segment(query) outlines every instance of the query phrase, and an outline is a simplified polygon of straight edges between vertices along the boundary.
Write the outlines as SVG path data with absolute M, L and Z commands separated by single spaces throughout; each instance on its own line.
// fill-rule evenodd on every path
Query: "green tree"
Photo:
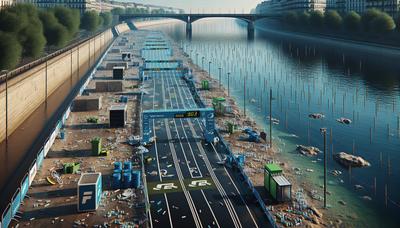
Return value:
M 323 26 L 324 22 L 324 16 L 322 12 L 320 11 L 312 11 L 310 14 L 310 25 L 314 27 L 315 28 L 321 28 Z
M 343 21 L 343 20 L 339 13 L 335 10 L 329 10 L 325 12 L 324 19 L 325 25 L 330 29 L 337 30 L 341 28 Z
M 47 41 L 47 44 L 56 46 L 58 48 L 65 46 L 71 38 L 69 32 L 66 27 L 59 23 L 56 17 L 55 16 L 53 11 L 40 11 L 39 13 L 39 17 L 42 22 L 45 36 Z
M 355 11 L 351 11 L 347 13 L 344 19 L 344 26 L 346 30 L 351 31 L 357 31 L 360 29 L 361 25 L 361 16 L 357 13 Z
M 17 40 L 15 34 L 0 32 L 0 54 L 1 52 L 0 59 L 0 70 L 11 70 L 15 68 L 19 62 L 21 57 L 22 52 L 22 48 L 18 41 Z
M 9 10 L 1 10 L 0 13 L 0 31 L 7 32 L 16 33 L 24 27 L 22 26 L 26 26 L 28 22 L 28 18 L 26 17 L 21 17 L 16 14 L 16 13 L 8 11 Z
M 114 15 L 118 15 L 125 14 L 125 9 L 124 8 L 120 8 L 116 7 L 118 8 L 113 8 L 111 11 L 112 14 Z
M 54 9 L 54 14 L 56 18 L 57 18 L 59 23 L 66 27 L 70 34 L 72 38 L 73 37 L 78 33 L 80 24 L 80 18 L 79 11 L 64 7 L 57 7 L 55 8 Z
M 93 11 L 88 11 L 84 13 L 81 20 L 81 28 L 86 30 L 90 32 L 92 32 L 96 31 L 99 25 L 99 16 L 97 12 Z
M 44 48 L 46 44 L 46 40 L 43 34 L 43 29 L 41 20 L 39 18 L 37 8 L 31 4 L 18 4 L 14 6 L 7 8 L 8 12 L 16 14 L 19 18 L 20 22 L 22 23 L 15 32 L 17 34 L 17 38 L 23 48 L 23 55 L 29 57 L 38 58 L 43 52 Z
M 310 25 L 310 14 L 308 12 L 305 11 L 301 12 L 298 16 L 299 20 L 299 24 L 305 27 L 308 27 L 306 26 Z
M 371 28 L 371 22 L 382 13 L 380 10 L 373 8 L 371 9 L 369 9 L 362 15 L 361 20 L 363 27 L 365 31 L 369 31 Z
M 109 12 L 102 12 L 101 14 L 100 12 L 100 17 L 104 18 L 103 19 L 103 27 L 107 27 L 111 26 L 112 20 L 112 14 Z
M 290 12 L 286 12 L 284 16 L 284 20 L 287 24 L 292 25 L 294 25 L 298 23 L 299 19 L 299 18 L 298 14 L 294 11 L 288 11 Z
M 371 29 L 375 32 L 380 34 L 389 32 L 395 29 L 396 27 L 396 25 L 392 17 L 386 13 L 382 12 L 381 14 L 374 18 L 371 22 Z

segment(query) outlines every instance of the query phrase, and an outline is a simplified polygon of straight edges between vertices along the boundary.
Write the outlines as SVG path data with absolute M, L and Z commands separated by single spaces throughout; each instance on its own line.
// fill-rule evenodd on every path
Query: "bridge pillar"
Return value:
M 247 26 L 248 32 L 248 36 L 250 37 L 254 37 L 255 26 L 255 22 L 253 21 L 249 21 L 248 24 L 248 28 Z
M 186 36 L 190 38 L 191 36 L 192 38 L 192 23 L 191 22 L 187 22 L 186 25 Z

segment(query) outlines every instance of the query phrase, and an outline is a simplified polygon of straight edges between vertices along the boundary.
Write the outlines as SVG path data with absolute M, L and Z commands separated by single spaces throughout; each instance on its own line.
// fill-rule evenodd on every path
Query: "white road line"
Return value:
M 198 165 L 191 146 L 181 120 L 180 120 L 182 128 L 186 138 L 188 144 L 192 154 L 194 160 L 196 164 L 197 170 L 202 178 L 203 176 L 200 169 Z M 219 227 L 220 227 L 219 223 L 216 217 L 214 212 L 211 207 L 207 198 L 205 195 L 203 190 L 201 188 L 201 192 L 203 196 L 205 201 L 209 208 L 215 222 L 216 222 L 218 228 Z M 186 154 L 184 149 L 183 146 L 179 132 L 176 122 L 175 118 L 174 120 L 174 123 L 176 131 L 177 134 L 179 139 L 180 145 L 186 161 L 187 162 Z M 176 97 L 175 96 L 176 103 L 179 109 L 179 103 Z M 192 178 L 194 178 L 194 177 L 192 173 L 189 168 L 189 172 Z M 175 93 L 176 95 L 176 92 L 175 88 L 173 88 Z M 172 104 L 171 102 L 171 106 L 172 108 Z
M 205 156 L 204 161 L 209 172 L 211 177 L 215 183 L 216 187 L 223 199 L 230 215 L 235 225 L 235 227 L 242 227 L 240 220 L 236 212 L 232 203 L 216 177 L 214 172 L 211 167 L 211 169 L 209 169 L 210 164 L 207 164 L 206 160 L 205 159 L 208 161 L 207 155 L 205 154 L 201 144 L 200 145 L 197 141 L 197 145 L 200 150 L 200 153 L 204 153 L 201 155 Z M 181 92 L 180 91 L 179 87 L 178 86 L 179 95 L 181 99 L 181 101 L 183 101 Z M 178 85 L 176 78 L 174 78 L 177 85 Z M 185 131 L 185 128 L 182 129 Z
M 246 208 L 250 215 L 252 220 L 257 228 L 258 226 L 258 225 L 252 213 L 251 212 L 250 207 L 249 209 L 248 205 L 241 195 L 240 192 L 237 187 L 226 168 L 224 166 L 224 169 L 227 174 L 227 175 L 231 181 L 233 185 L 241 199 L 244 204 L 245 204 Z M 220 161 L 222 160 L 216 149 L 212 143 L 210 143 L 213 148 L 213 149 Z M 203 131 L 203 129 L 200 122 L 197 120 L 199 126 Z M 190 125 L 192 128 L 191 122 Z
M 186 189 L 186 187 L 183 181 L 183 176 L 181 172 L 175 149 L 172 143 L 171 142 L 172 138 L 171 133 L 168 122 L 165 118 L 164 123 L 165 125 L 170 148 L 173 159 L 177 173 L 177 175 L 186 199 L 190 208 L 193 217 L 196 224 L 196 227 L 202 227 L 202 224 L 195 205 L 191 197 L 189 192 Z M 165 101 L 165 95 L 164 86 L 163 86 L 162 91 L 163 89 L 163 95 Z M 162 77 L 162 82 L 163 84 L 164 85 L 164 77 Z M 170 100 L 172 99 L 169 96 Z

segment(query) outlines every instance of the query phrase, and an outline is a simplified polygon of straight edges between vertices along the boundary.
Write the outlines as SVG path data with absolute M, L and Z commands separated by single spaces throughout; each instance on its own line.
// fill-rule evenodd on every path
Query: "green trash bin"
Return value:
M 101 142 L 101 138 L 97 137 L 96 137 L 91 140 L 92 148 L 92 155 L 97 156 L 99 156 L 101 153 L 102 147 Z

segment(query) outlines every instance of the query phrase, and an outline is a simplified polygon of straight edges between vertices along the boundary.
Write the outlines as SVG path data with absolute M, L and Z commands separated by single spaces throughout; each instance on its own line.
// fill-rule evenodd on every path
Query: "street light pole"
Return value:
M 270 114 L 269 119 L 271 120 L 269 121 L 270 123 L 269 122 L 270 127 L 269 125 L 270 129 L 269 128 L 270 132 L 270 135 L 269 133 L 270 139 L 270 148 L 272 148 L 272 88 L 270 88 L 270 103 L 269 101 L 270 105 L 269 104 L 270 111 L 269 109 Z
M 209 61 L 209 71 L 208 72 L 211 77 L 211 63 L 213 62 Z
M 230 85 L 229 81 L 230 77 L 230 72 L 227 73 L 228 77 L 228 96 L 230 96 Z
M 205 57 L 203 55 L 202 60 L 202 70 L 204 70 L 204 61 Z
M 217 68 L 219 69 L 219 90 L 221 87 L 221 72 L 222 68 L 221 67 Z
M 196 65 L 198 65 L 198 53 L 196 53 Z
M 324 208 L 327 208 L 326 198 L 327 188 L 327 155 L 326 150 L 327 152 L 326 145 L 326 139 L 327 129 L 325 128 L 321 128 L 320 130 L 323 135 L 324 145 Z
M 244 78 L 244 116 L 246 116 L 246 75 Z

